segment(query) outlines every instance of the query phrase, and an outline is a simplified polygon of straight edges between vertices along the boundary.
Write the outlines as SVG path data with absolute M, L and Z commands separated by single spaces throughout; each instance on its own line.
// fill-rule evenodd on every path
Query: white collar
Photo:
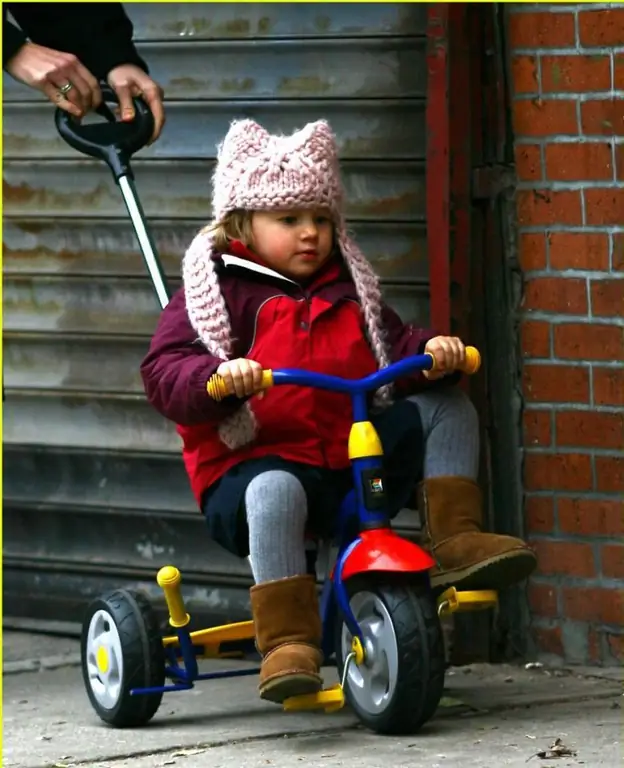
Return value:
M 235 266 L 245 268 L 255 272 L 277 278 L 297 285 L 296 282 L 269 268 L 246 259 L 229 254 L 222 254 L 222 260 L 225 266 Z

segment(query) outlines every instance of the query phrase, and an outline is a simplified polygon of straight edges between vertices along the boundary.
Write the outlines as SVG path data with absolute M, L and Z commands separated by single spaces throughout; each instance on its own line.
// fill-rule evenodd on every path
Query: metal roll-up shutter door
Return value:
M 56 135 L 51 105 L 4 75 L 4 372 L 7 395 L 4 413 L 4 548 L 5 614 L 74 620 L 92 595 L 121 584 L 139 585 L 159 595 L 153 576 L 160 565 L 173 562 L 181 568 L 191 608 L 234 619 L 247 611 L 248 566 L 211 543 L 187 486 L 175 430 L 145 403 L 138 368 L 159 312 L 123 203 L 107 168 L 74 152 Z M 216 146 L 234 117 L 251 116 L 271 130 L 289 131 L 321 116 L 330 120 L 340 140 L 350 227 L 384 280 L 386 297 L 405 319 L 428 322 L 428 272 L 425 230 L 425 173 L 426 7 L 414 4 L 164 4 L 128 4 L 139 47 L 167 95 L 168 124 L 160 141 L 140 153 L 134 163 L 138 189 L 173 287 L 179 285 L 180 259 L 193 234 L 210 216 L 210 178 Z M 415 521 L 408 513 L 401 524 L 411 530 Z

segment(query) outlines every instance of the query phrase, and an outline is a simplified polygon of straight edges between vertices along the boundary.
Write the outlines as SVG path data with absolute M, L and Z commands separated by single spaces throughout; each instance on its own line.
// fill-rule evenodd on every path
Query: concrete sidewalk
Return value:
M 444 706 L 419 735 L 410 737 L 380 737 L 361 728 L 349 709 L 329 715 L 322 713 L 283 713 L 280 709 L 256 698 L 254 677 L 200 683 L 195 690 L 166 695 L 153 722 L 142 730 L 118 731 L 102 725 L 91 709 L 82 684 L 77 641 L 7 631 L 4 635 L 4 714 L 3 765 L 7 768 L 39 768 L 85 765 L 95 768 L 155 768 L 160 766 L 241 768 L 302 766 L 378 768 L 383 762 L 403 766 L 434 768 L 498 768 L 502 766 L 561 768 L 565 766 L 614 766 L 622 764 L 622 678 L 620 670 L 555 670 L 479 665 L 449 671 Z M 557 737 L 576 754 L 549 759 L 544 753 Z M 222 668 L 227 662 L 203 662 L 202 668 Z M 327 683 L 335 682 L 335 671 L 325 669 Z

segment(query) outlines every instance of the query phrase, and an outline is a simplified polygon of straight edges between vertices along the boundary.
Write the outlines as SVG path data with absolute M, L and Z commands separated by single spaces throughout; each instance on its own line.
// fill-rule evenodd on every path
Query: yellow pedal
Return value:
M 324 709 L 328 713 L 340 710 L 344 706 L 345 702 L 344 692 L 341 684 L 337 684 L 314 694 L 307 694 L 299 696 L 295 696 L 284 700 L 283 705 L 285 711 L 300 711 Z
M 438 611 L 439 615 L 446 615 L 457 612 L 463 612 L 485 610 L 498 606 L 498 593 L 494 590 L 458 591 L 455 587 L 451 587 L 444 592 L 438 599 Z

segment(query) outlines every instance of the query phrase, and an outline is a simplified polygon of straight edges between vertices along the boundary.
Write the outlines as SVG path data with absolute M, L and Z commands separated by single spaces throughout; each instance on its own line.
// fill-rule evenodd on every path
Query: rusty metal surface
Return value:
M 23 506 L 38 502 L 50 507 L 57 506 L 62 509 L 76 504 L 83 508 L 92 507 L 95 513 L 107 509 L 132 512 L 140 517 L 155 511 L 167 515 L 172 519 L 184 514 L 201 519 L 190 491 L 180 455 L 131 452 L 121 455 L 113 452 L 97 451 L 86 452 L 65 448 L 38 451 L 11 445 L 6 448 L 4 463 L 14 471 L 5 472 L 3 492 L 5 499 Z M 38 480 L 36 485 L 31 481 L 35 476 Z M 168 479 L 166 483 L 160 482 L 164 476 Z
M 167 101 L 167 122 L 160 140 L 136 155 L 140 159 L 202 158 L 215 157 L 217 144 L 224 136 L 232 119 L 252 118 L 258 121 L 270 131 L 287 133 L 321 117 L 329 120 L 337 137 L 342 159 L 373 158 L 423 160 L 425 155 L 424 115 L 425 99 L 385 99 L 382 110 L 377 100 L 254 101 L 211 101 L 189 102 Z M 77 159 L 82 157 L 50 129 L 50 104 L 22 103 L 13 105 L 5 111 L 2 127 L 3 135 L 3 156 L 5 160 L 22 158 Z
M 332 3 L 330 10 L 325 3 L 298 3 L 295 14 L 284 13 L 284 5 L 280 3 L 196 3 L 173 2 L 161 4 L 156 14 L 148 2 L 125 4 L 133 20 L 136 40 L 188 40 L 230 38 L 249 39 L 303 37 L 413 35 L 424 34 L 426 6 L 422 4 L 363 3 L 356 5 L 349 3 Z
M 139 369 L 140 362 L 148 349 L 149 337 L 133 339 L 123 336 L 98 339 L 96 343 L 90 338 L 43 333 L 29 334 L 4 333 L 3 350 L 4 384 L 8 392 L 17 389 L 29 389 L 132 393 L 142 394 L 143 390 Z M 106 360 L 105 364 L 97 365 L 97 359 Z
M 238 99 L 375 98 L 388 98 L 425 96 L 426 71 L 422 68 L 424 39 L 402 38 L 337 40 L 196 42 L 186 45 L 175 43 L 146 43 L 137 47 L 149 64 L 151 74 L 162 86 L 169 97 L 176 100 Z M 5 74 L 3 82 L 3 102 L 20 101 L 43 101 L 43 94 L 33 89 L 28 89 Z
M 3 292 L 3 326 L 5 334 L 15 331 L 59 332 L 85 335 L 118 334 L 127 337 L 148 337 L 154 330 L 160 312 L 151 284 L 147 278 L 118 278 L 96 279 L 86 277 L 13 275 L 5 278 Z M 426 286 L 413 285 L 387 284 L 384 288 L 385 297 L 405 319 L 424 319 L 428 310 L 428 294 Z M 172 282 L 172 288 L 178 287 L 179 282 Z M 95 347 L 100 342 L 94 339 Z
M 96 280 L 89 278 L 71 278 L 63 276 L 16 276 L 5 279 L 3 293 L 3 327 L 5 333 L 16 330 L 23 331 L 57 331 L 87 334 L 116 333 L 128 336 L 147 336 L 153 332 L 159 313 L 152 287 L 147 278 Z
M 3 235 L 3 266 L 5 275 L 96 275 L 145 277 L 145 269 L 132 226 L 128 220 L 68 219 L 44 220 L 23 219 L 5 219 Z M 428 270 L 425 227 L 420 224 L 405 222 L 387 223 L 352 221 L 348 223 L 354 237 L 384 281 L 422 283 L 428 281 Z M 185 249 L 200 226 L 200 222 L 181 219 L 166 219 L 153 222 L 151 229 L 164 266 L 170 278 L 178 278 Z
M 180 442 L 172 424 L 161 417 L 147 404 L 144 398 L 135 395 L 95 396 L 92 392 L 82 396 L 65 394 L 59 396 L 52 392 L 44 394 L 23 392 L 10 393 L 3 414 L 3 445 L 26 445 L 34 447 L 59 447 L 129 452 L 135 451 L 179 454 Z
M 193 570 L 207 556 L 222 574 L 242 575 L 249 571 L 247 563 L 231 556 L 209 541 L 201 515 L 197 514 L 167 519 L 164 513 L 149 516 L 127 513 L 117 514 L 111 510 L 97 510 L 73 505 L 64 512 L 60 508 L 48 509 L 39 521 L 36 510 L 21 506 L 19 515 L 14 515 L 7 528 L 13 542 L 12 555 L 32 558 L 43 557 L 60 561 L 66 564 L 88 562 L 92 565 L 100 564 L 108 569 L 118 567 L 151 567 L 155 572 L 162 566 L 174 561 L 186 576 L 188 569 Z M 63 540 L 55 534 L 60 526 L 73 534 Z M 43 534 L 33 543 L 31 533 L 34 526 L 38 526 Z M 109 546 L 101 546 L 105 540 Z
M 8 397 L 4 405 L 4 501 L 12 519 L 3 539 L 6 574 L 14 595 L 29 593 L 32 605 L 83 605 L 98 584 L 135 581 L 145 587 L 153 570 L 171 557 L 184 569 L 186 583 L 199 604 L 247 600 L 240 591 L 249 580 L 246 563 L 226 554 L 201 534 L 203 523 L 188 489 L 175 428 L 145 403 L 138 367 L 160 312 L 119 192 L 107 168 L 74 152 L 55 135 L 52 106 L 4 74 L 3 164 L 4 378 Z M 216 148 L 233 117 L 253 117 L 274 131 L 289 131 L 321 116 L 332 122 L 343 157 L 349 227 L 383 279 L 385 297 L 404 318 L 427 324 L 429 313 L 425 172 L 426 6 L 416 4 L 128 3 L 141 49 L 166 92 L 168 120 L 163 137 L 133 162 L 138 190 L 173 288 L 179 281 L 181 258 L 195 231 L 210 218 L 210 180 Z M 34 586 L 44 579 L 48 591 L 40 601 Z M 400 524 L 413 531 L 417 521 L 408 514 Z M 224 579 L 228 584 L 228 598 L 215 598 Z
M 5 161 L 3 168 L 3 211 L 6 218 L 30 216 L 35 218 L 55 216 L 76 217 L 92 216 L 123 217 L 125 212 L 124 204 L 111 174 L 100 164 L 86 160 L 68 161 L 20 161 Z M 425 202 L 424 167 L 422 163 L 390 161 L 369 162 L 358 160 L 343 163 L 343 176 L 346 195 L 345 213 L 351 219 L 424 220 Z M 182 160 L 178 161 L 138 161 L 133 164 L 137 185 L 146 215 L 151 218 L 174 217 L 195 218 L 205 223 L 211 216 L 210 176 L 214 168 L 214 162 L 209 160 Z

